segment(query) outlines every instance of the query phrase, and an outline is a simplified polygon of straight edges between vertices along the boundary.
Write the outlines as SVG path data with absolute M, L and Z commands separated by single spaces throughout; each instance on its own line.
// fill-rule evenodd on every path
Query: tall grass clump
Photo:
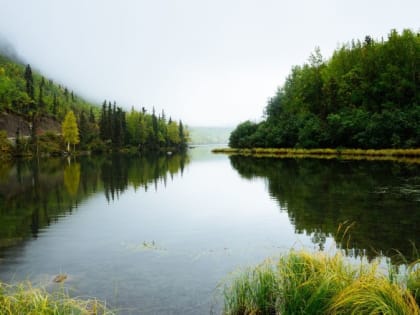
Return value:
M 64 292 L 48 293 L 45 289 L 32 287 L 30 283 L 26 282 L 15 285 L 11 285 L 0 283 L 0 315 L 28 314 L 53 315 L 76 314 L 85 315 L 114 314 L 102 303 L 95 299 L 87 299 L 71 298 Z
M 378 268 L 378 264 L 374 263 L 361 262 L 356 264 L 346 261 L 340 253 L 330 255 L 321 252 L 315 253 L 310 253 L 303 251 L 292 251 L 281 257 L 276 263 L 267 262 L 253 269 L 247 269 L 225 286 L 224 292 L 225 302 L 224 314 L 234 315 L 245 314 L 280 314 L 284 315 L 315 314 L 391 314 L 419 315 L 419 307 L 416 303 L 415 292 L 408 285 L 412 278 L 415 287 L 417 271 L 409 271 L 404 281 L 394 281 Z
M 404 315 L 419 314 L 419 308 L 414 298 L 408 290 L 396 284 L 390 282 L 384 277 L 378 277 L 374 275 L 363 276 L 356 280 L 350 285 L 340 292 L 334 297 L 333 302 L 329 310 L 329 314 L 373 314 L 396 315 Z
M 407 277 L 407 288 L 411 293 L 415 299 L 417 304 L 420 305 L 420 260 L 419 260 L 414 263 L 410 265 L 409 270 Z
M 271 263 L 265 262 L 253 269 L 249 268 L 244 271 L 238 276 L 233 281 L 229 286 L 225 287 L 224 296 L 224 310 L 226 314 L 276 314 L 276 302 L 278 295 L 278 285 L 277 276 Z
M 351 283 L 357 274 L 355 268 L 345 263 L 340 254 L 331 256 L 321 253 L 293 252 L 292 250 L 288 255 L 281 257 L 277 265 L 280 291 L 280 300 L 278 304 L 278 312 L 281 314 L 326 314 L 331 305 L 332 298 L 339 292 Z

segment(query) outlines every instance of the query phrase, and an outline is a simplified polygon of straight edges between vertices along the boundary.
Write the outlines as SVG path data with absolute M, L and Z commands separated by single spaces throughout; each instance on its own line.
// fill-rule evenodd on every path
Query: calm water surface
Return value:
M 409 257 L 412 243 L 420 244 L 420 166 L 388 162 L 254 159 L 211 154 L 208 146 L 191 150 L 186 156 L 177 155 L 154 158 L 118 156 L 82 158 L 70 161 L 63 159 L 26 162 L 0 166 L 0 280 L 7 282 L 26 280 L 54 289 L 53 277 L 61 272 L 69 275 L 65 286 L 74 296 L 93 296 L 104 300 L 123 314 L 207 314 L 220 312 L 220 286 L 230 274 L 242 266 L 249 266 L 293 248 L 333 250 L 344 243 L 349 255 L 356 257 L 362 252 L 372 259 L 379 255 L 393 256 L 395 248 Z M 337 232 L 338 226 L 345 221 L 347 226 L 354 223 L 348 235 Z

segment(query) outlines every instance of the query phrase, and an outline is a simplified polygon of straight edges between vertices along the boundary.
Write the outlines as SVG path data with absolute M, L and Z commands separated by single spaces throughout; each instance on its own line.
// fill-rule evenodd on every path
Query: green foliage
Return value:
M 142 151 L 179 150 L 186 148 L 188 139 L 188 130 L 182 125 L 175 122 L 167 122 L 164 113 L 158 116 L 154 113 L 148 114 L 144 108 L 141 112 L 134 111 L 127 113 L 114 103 L 104 101 L 101 109 L 94 105 L 85 101 L 66 87 L 55 84 L 52 80 L 48 80 L 32 69 L 29 64 L 25 66 L 18 64 L 4 56 L 0 55 L 0 111 L 6 110 L 17 114 L 32 124 L 31 145 L 34 154 L 52 151 L 45 147 L 40 148 L 39 137 L 41 133 L 39 123 L 40 118 L 47 116 L 58 121 L 64 121 L 67 113 L 73 112 L 74 118 L 71 123 L 72 131 L 66 125 L 66 131 L 62 131 L 67 145 L 80 143 L 80 149 L 98 152 L 113 150 L 120 150 L 129 145 L 137 147 Z M 23 150 L 29 150 L 29 146 L 15 151 L 17 155 L 29 154 Z M 61 141 L 55 141 L 54 146 L 54 151 L 61 146 Z M 80 139 L 75 135 L 79 133 Z
M 330 60 L 324 61 L 318 49 L 309 57 L 309 63 L 293 68 L 285 83 L 269 101 L 265 110 L 266 120 L 257 124 L 242 123 L 232 132 L 230 146 L 238 148 L 251 147 L 292 147 L 313 148 L 338 147 L 361 148 L 411 148 L 420 146 L 420 35 L 406 29 L 400 34 L 394 30 L 389 35 L 387 41 L 378 42 L 367 36 L 364 42 L 357 41 L 336 50 Z
M 257 132 L 258 126 L 257 124 L 250 121 L 246 121 L 237 126 L 237 127 L 231 134 L 229 140 L 229 146 L 239 148 L 241 148 L 249 146 L 254 146 L 254 136 Z
M 64 140 L 67 144 L 67 151 L 70 152 L 70 144 L 74 145 L 79 143 L 80 141 L 79 136 L 79 132 L 75 115 L 74 115 L 73 111 L 69 111 L 66 115 L 62 124 L 62 135 Z
M 0 131 L 0 156 L 3 158 L 7 157 L 6 158 L 11 156 L 13 152 L 13 148 L 12 145 L 8 139 L 5 131 Z
M 4 56 L 0 55 L 0 109 L 8 109 L 20 114 L 29 115 L 33 112 L 40 112 L 51 115 L 60 121 L 64 119 L 65 114 L 72 109 L 77 117 L 81 111 L 89 112 L 92 107 L 96 113 L 99 109 L 94 105 L 73 94 L 73 98 L 68 97 L 68 88 L 56 84 L 51 80 L 47 80 L 37 72 L 32 70 L 30 65 L 26 65 L 18 64 Z
M 158 151 L 162 149 L 168 149 L 178 151 L 185 149 L 187 145 L 188 137 L 188 130 L 183 126 L 182 122 L 178 123 L 170 119 L 166 122 L 165 114 L 163 113 L 157 117 L 154 111 L 150 115 L 144 108 L 140 113 L 133 108 L 130 112 L 126 114 L 126 127 L 128 143 L 139 148 L 139 150 Z
M 52 132 L 47 132 L 42 135 L 38 137 L 38 147 L 39 153 L 44 154 L 54 155 L 58 155 L 62 154 L 63 148 L 62 137 Z

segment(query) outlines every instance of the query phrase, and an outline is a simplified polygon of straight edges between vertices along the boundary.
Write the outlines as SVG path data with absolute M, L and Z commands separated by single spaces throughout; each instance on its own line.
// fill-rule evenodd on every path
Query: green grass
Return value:
M 60 315 L 69 314 L 74 315 L 78 314 L 83 315 L 91 315 L 102 314 L 104 315 L 113 314 L 104 304 L 96 299 L 91 299 L 71 298 L 64 292 L 48 293 L 45 289 L 39 288 L 34 288 L 29 282 L 26 282 L 15 285 L 11 285 L 0 283 L 0 315 L 28 314 L 53 315 Z
M 211 151 L 214 153 L 220 153 L 232 155 L 237 155 L 257 157 L 286 158 L 307 158 L 328 159 L 341 158 L 339 159 L 364 160 L 389 160 L 410 163 L 420 163 L 420 148 L 414 149 L 338 149 L 325 148 L 321 149 L 306 149 L 284 148 L 247 148 L 243 149 L 231 148 L 216 148 Z
M 267 263 L 264 263 L 253 269 L 249 268 L 244 271 L 236 277 L 230 287 L 225 289 L 224 294 L 224 310 L 225 314 L 275 314 L 275 307 L 278 294 L 279 294 L 278 279 L 275 271 L 271 264 Z
M 419 307 L 416 303 L 415 295 L 418 289 L 419 274 L 418 270 L 419 260 L 396 280 L 392 280 L 386 273 L 380 270 L 378 264 L 372 263 L 349 264 L 340 253 L 332 256 L 321 252 L 317 253 L 299 252 L 292 251 L 282 257 L 275 263 L 268 261 L 252 269 L 247 269 L 232 279 L 224 288 L 224 314 L 234 315 L 241 314 L 387 314 L 419 314 Z M 414 281 L 414 285 L 410 288 L 410 281 Z

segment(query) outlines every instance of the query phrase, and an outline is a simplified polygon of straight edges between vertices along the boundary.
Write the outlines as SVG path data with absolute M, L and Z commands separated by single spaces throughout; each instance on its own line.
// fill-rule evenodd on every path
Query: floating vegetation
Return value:
M 67 280 L 67 275 L 65 274 L 59 274 L 54 277 L 53 282 L 57 283 L 61 283 Z
M 158 245 L 154 240 L 150 241 L 144 241 L 140 243 L 127 243 L 123 242 L 122 245 L 125 248 L 131 251 L 135 252 L 148 250 L 155 251 L 159 251 L 163 252 L 167 251 L 167 249 L 163 247 Z

